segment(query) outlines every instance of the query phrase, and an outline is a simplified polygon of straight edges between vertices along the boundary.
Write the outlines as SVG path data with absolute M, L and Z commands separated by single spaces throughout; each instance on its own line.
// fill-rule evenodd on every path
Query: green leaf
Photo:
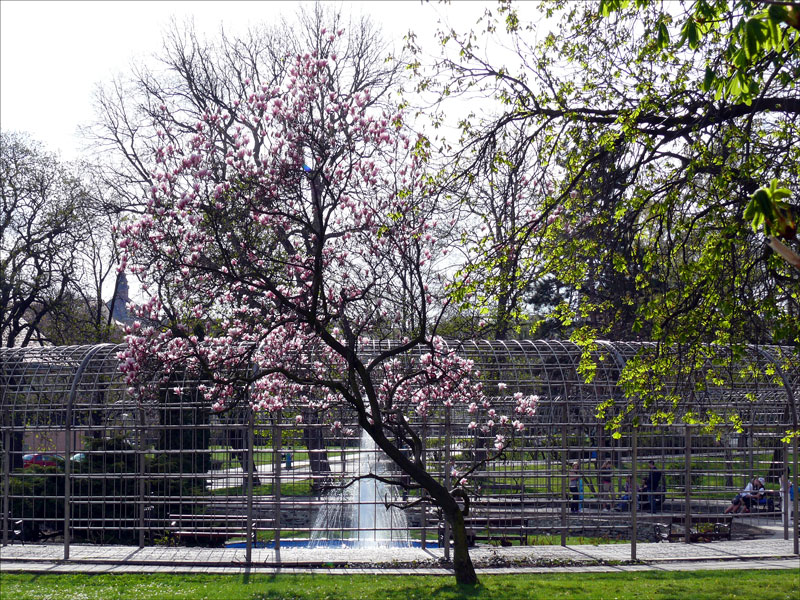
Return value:
M 688 41 L 690 48 L 694 50 L 699 46 L 700 35 L 697 24 L 693 18 L 689 18 L 682 28 L 680 45 Z
M 744 48 L 745 54 L 750 62 L 759 53 L 762 43 L 767 38 L 766 27 L 759 18 L 752 18 L 747 21 L 744 30 Z
M 670 41 L 669 31 L 665 23 L 662 21 L 659 25 L 658 29 L 657 40 L 657 45 L 660 50 L 668 46 Z
M 713 70 L 708 66 L 706 68 L 704 80 L 702 86 L 702 91 L 706 92 L 710 91 L 715 80 L 716 76 Z
M 610 14 L 619 10 L 627 7 L 630 1 L 626 0 L 601 0 L 599 9 L 601 16 L 606 17 L 610 16 Z

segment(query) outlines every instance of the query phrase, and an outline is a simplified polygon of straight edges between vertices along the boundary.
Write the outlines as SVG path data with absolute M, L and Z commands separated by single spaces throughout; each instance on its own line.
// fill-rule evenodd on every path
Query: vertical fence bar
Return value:
M 421 440 L 422 446 L 420 460 L 427 470 L 427 455 L 426 451 L 427 445 L 427 429 L 428 425 L 427 420 L 427 416 L 423 417 Z M 421 547 L 424 551 L 427 546 L 426 536 L 427 534 L 427 512 L 426 505 L 423 501 L 420 505 L 421 511 Z M 423 488 L 420 492 L 423 497 L 426 493 L 426 491 Z
M 254 413 L 253 409 L 248 407 L 247 426 L 247 459 L 248 463 L 246 487 L 246 552 L 245 563 L 249 566 L 252 562 L 253 532 L 253 484 L 254 472 L 256 468 L 254 450 Z
M 11 459 L 10 446 L 10 426 L 3 429 L 3 505 L 2 512 L 3 533 L 2 537 L 4 546 L 8 545 L 9 541 L 10 499 L 10 463 Z M 5 414 L 3 422 L 5 425 Z
M 145 541 L 145 464 L 146 458 L 144 432 L 145 428 L 144 417 L 144 412 L 140 405 L 138 408 L 139 417 L 138 421 L 137 444 L 137 456 L 139 463 L 139 497 L 138 501 L 139 529 L 139 548 L 143 548 Z
M 524 433 L 520 435 L 519 466 L 520 495 L 519 499 L 520 505 L 520 544 L 527 545 L 528 539 L 527 535 L 526 518 L 527 511 L 526 504 L 526 485 L 527 481 L 525 465 L 526 445 Z M 512 441 L 514 437 L 514 430 L 512 430 Z M 513 460 L 512 462 L 512 470 L 513 468 Z M 512 459 L 514 455 L 512 452 Z
M 685 531 L 684 540 L 687 544 L 691 542 L 691 538 L 690 534 L 691 528 L 691 479 L 692 465 L 691 461 L 692 447 L 691 427 L 687 424 L 685 427 L 685 500 Z
M 637 468 L 638 455 L 637 448 L 637 428 L 634 424 L 632 427 L 632 449 L 631 453 L 632 461 L 632 467 L 631 501 L 632 523 L 631 548 L 631 560 L 636 561 L 638 529 L 637 524 L 639 487 L 638 483 Z
M 793 467 L 792 474 L 794 491 L 793 506 L 793 550 L 794 554 L 800 554 L 800 542 L 799 538 L 800 516 L 798 512 L 798 508 L 800 493 L 798 486 L 798 438 L 796 435 L 792 438 L 793 458 Z
M 274 514 L 274 547 L 276 552 L 280 550 L 281 530 L 281 507 L 282 501 L 281 478 L 281 466 L 282 432 L 280 427 L 281 413 L 277 411 L 272 418 L 272 439 L 273 443 L 272 452 Z
M 567 425 L 567 408 L 565 402 L 562 407 L 562 427 L 561 476 L 561 504 L 560 519 L 561 523 L 560 530 L 560 542 L 562 547 L 566 546 L 567 540 L 567 499 L 568 495 L 567 491 L 569 486 L 568 479 L 567 455 L 568 449 L 568 443 L 567 438 L 568 434 Z
M 789 522 L 790 506 L 791 500 L 789 496 L 790 473 L 789 462 L 789 447 L 788 443 L 783 443 L 783 451 L 784 463 L 782 466 L 781 480 L 782 500 L 782 504 L 781 508 L 784 540 L 789 540 Z
M 70 513 L 71 497 L 71 451 L 71 426 L 73 407 L 74 394 L 71 393 L 68 399 L 65 417 L 65 450 L 64 473 L 64 536 L 63 559 L 68 561 L 70 553 L 70 537 L 71 517 Z M 77 381 L 80 376 L 83 366 L 82 364 L 75 376 L 73 383 L 73 391 L 75 390 Z
M 450 490 L 450 444 L 451 440 L 450 423 L 450 408 L 445 406 L 445 437 L 444 460 L 444 474 L 445 486 L 448 491 Z M 450 561 L 450 524 L 445 515 L 443 527 L 444 533 L 444 559 Z

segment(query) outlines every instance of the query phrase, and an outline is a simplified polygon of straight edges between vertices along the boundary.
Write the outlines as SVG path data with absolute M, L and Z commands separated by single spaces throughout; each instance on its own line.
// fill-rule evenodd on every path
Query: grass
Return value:
M 307 531 L 281 530 L 281 540 L 285 541 L 286 540 L 309 539 L 311 533 Z M 275 537 L 275 530 L 260 530 L 256 532 L 256 541 L 262 543 L 266 543 L 274 541 Z M 228 540 L 229 543 L 239 543 L 247 541 L 245 537 L 233 537 Z
M 619 540 L 606 537 L 594 537 L 572 536 L 567 536 L 566 540 L 566 544 L 570 546 L 575 545 L 590 545 L 613 544 L 629 544 L 631 540 Z M 560 535 L 538 535 L 534 536 L 528 536 L 528 545 L 561 545 L 561 539 Z
M 310 478 L 302 480 L 286 482 L 281 482 L 281 496 L 308 496 L 312 495 L 312 487 Z M 240 496 L 244 494 L 243 486 L 233 486 L 235 487 L 217 488 L 210 492 L 211 496 Z M 273 484 L 261 484 L 263 485 L 253 486 L 253 496 L 268 495 L 272 495 L 273 491 Z
M 751 467 L 747 448 L 739 452 L 733 452 L 729 461 L 718 455 L 700 455 L 692 457 L 692 495 L 693 499 L 728 500 L 737 491 L 743 488 L 753 475 L 766 475 L 772 460 L 772 451 L 760 449 L 753 453 Z M 482 484 L 484 494 L 495 496 L 515 496 L 521 494 L 559 499 L 563 480 L 561 463 L 556 459 L 549 464 L 539 459 L 531 460 L 529 452 L 512 451 L 507 453 L 509 459 L 518 462 L 525 456 L 523 473 L 514 462 L 507 466 L 501 461 L 490 464 L 485 474 L 475 478 L 475 483 Z M 683 491 L 685 484 L 683 473 L 685 466 L 684 457 L 671 457 L 659 463 L 665 475 L 668 492 Z M 584 489 L 587 499 L 596 496 L 597 474 L 594 461 L 584 461 L 583 466 Z M 618 487 L 624 477 L 630 474 L 631 464 L 623 463 L 614 470 L 615 496 L 619 496 Z M 639 465 L 638 478 L 645 478 L 648 468 L 643 460 Z M 727 480 L 732 472 L 733 486 L 727 486 Z M 775 483 L 770 482 L 768 488 L 776 489 Z M 791 464 L 793 458 L 790 451 L 788 459 Z M 706 450 L 720 452 L 718 448 Z
M 332 576 L 321 574 L 283 575 L 221 575 L 203 574 L 183 575 L 149 574 L 92 575 L 84 574 L 0 574 L 0 587 L 3 597 L 25 600 L 128 600 L 143 598 L 150 600 L 174 599 L 189 600 L 318 600 L 335 599 L 339 600 L 383 598 L 390 600 L 425 599 L 445 600 L 462 598 L 479 600 L 488 599 L 494 600 L 527 598 L 566 599 L 626 598 L 715 600 L 720 599 L 795 599 L 800 571 L 796 570 L 732 570 L 726 571 L 604 573 L 582 573 L 483 575 L 477 589 L 457 586 L 452 577 L 371 575 L 346 575 Z
M 211 455 L 211 459 L 218 462 L 215 466 L 216 469 L 223 469 L 242 468 L 239 460 L 235 457 L 231 448 L 227 447 L 213 445 L 208 448 L 212 450 Z M 254 461 L 259 465 L 272 464 L 273 458 L 273 454 L 272 449 L 262 449 L 256 447 L 254 453 Z M 292 461 L 309 461 L 308 450 L 304 447 L 298 446 L 287 449 L 292 453 Z M 286 452 L 287 448 L 283 447 L 281 453 Z M 283 456 L 281 462 L 284 463 Z

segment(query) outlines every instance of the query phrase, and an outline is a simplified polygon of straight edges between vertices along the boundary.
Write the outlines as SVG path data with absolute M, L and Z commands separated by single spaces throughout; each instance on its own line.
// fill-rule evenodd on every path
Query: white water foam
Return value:
M 398 501 L 398 488 L 372 478 L 360 479 L 345 489 L 333 490 L 324 496 L 322 505 L 315 518 L 310 547 L 321 542 L 327 543 L 331 540 L 340 540 L 346 545 L 361 548 L 385 546 L 404 547 L 410 545 L 407 519 L 404 511 L 396 507 L 385 508 L 384 500 Z M 347 460 L 347 477 L 356 477 L 370 474 L 387 477 L 392 477 L 391 462 L 367 433 L 361 432 L 358 460 Z

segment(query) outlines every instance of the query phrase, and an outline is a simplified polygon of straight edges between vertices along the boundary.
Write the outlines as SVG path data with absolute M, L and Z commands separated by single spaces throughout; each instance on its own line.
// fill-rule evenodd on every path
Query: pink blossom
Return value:
M 414 147 L 421 138 L 405 124 L 405 112 L 386 108 L 387 97 L 377 104 L 369 90 L 349 95 L 332 62 L 347 49 L 347 41 L 336 37 L 317 50 L 292 56 L 289 76 L 278 85 L 261 85 L 247 80 L 234 119 L 210 109 L 190 132 L 167 131 L 158 139 L 151 188 L 143 194 L 146 204 L 140 217 L 120 228 L 122 263 L 141 278 L 151 297 L 133 310 L 139 321 L 127 329 L 127 347 L 119 354 L 120 370 L 135 393 L 144 398 L 179 372 L 204 373 L 204 382 L 196 388 L 216 413 L 241 405 L 255 412 L 296 414 L 295 425 L 303 424 L 302 409 L 324 413 L 335 437 L 355 435 L 338 416 L 355 404 L 366 430 L 441 413 L 448 408 L 453 416 L 469 411 L 469 431 L 507 434 L 517 425 L 494 409 L 473 362 L 458 354 L 444 339 L 427 334 L 436 317 L 447 313 L 455 259 L 441 260 L 439 232 L 459 223 L 438 218 L 432 166 Z M 408 309 L 424 333 L 417 337 L 370 339 L 365 332 L 408 331 Z M 535 401 L 516 395 L 515 418 L 524 419 L 535 409 Z M 414 282 L 397 303 L 398 273 L 408 271 Z M 410 352 L 381 354 L 389 342 L 410 345 Z M 161 370 L 153 383 L 152 365 Z M 194 329 L 204 325 L 204 337 Z

